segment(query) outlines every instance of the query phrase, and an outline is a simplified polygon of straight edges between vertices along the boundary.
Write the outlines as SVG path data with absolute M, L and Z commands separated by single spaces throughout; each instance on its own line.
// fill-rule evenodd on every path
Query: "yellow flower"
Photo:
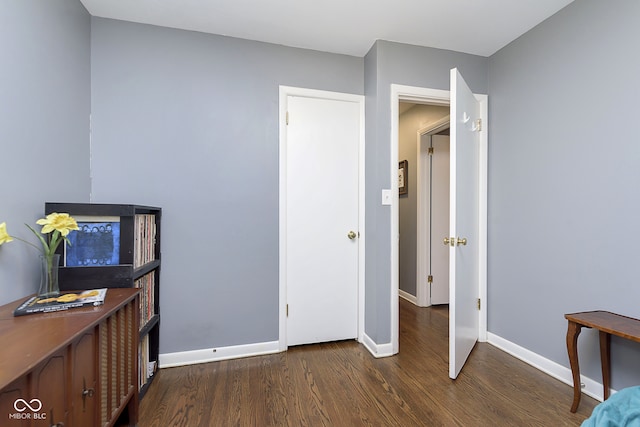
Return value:
M 39 219 L 36 223 L 43 226 L 41 232 L 45 234 L 50 233 L 55 230 L 59 232 L 63 237 L 67 236 L 71 230 L 77 230 L 79 229 L 75 219 L 66 213 L 53 213 L 48 215 L 43 219 Z
M 6 226 L 6 222 L 2 222 L 1 224 L 0 222 L 0 246 L 4 243 L 10 242 L 14 239 L 7 233 Z

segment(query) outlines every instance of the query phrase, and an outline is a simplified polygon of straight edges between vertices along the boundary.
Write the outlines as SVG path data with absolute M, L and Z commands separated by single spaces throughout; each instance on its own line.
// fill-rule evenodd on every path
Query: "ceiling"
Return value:
M 488 57 L 574 0 L 305 0 L 80 0 L 91 15 L 95 16 L 228 36 L 316 50 L 363 57 L 377 39 L 450 50 Z

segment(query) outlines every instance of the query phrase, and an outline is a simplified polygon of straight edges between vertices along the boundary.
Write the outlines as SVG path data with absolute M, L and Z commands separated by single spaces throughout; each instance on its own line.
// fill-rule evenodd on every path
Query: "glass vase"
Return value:
M 58 253 L 50 256 L 40 255 L 41 273 L 40 288 L 39 286 L 38 296 L 44 298 L 58 297 L 60 293 L 58 278 L 58 272 L 60 256 Z

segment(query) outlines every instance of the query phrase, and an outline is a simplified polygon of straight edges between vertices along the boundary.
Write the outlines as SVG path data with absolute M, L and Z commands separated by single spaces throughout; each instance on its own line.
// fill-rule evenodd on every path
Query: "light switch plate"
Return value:
M 391 205 L 392 203 L 392 194 L 390 189 L 383 189 L 382 192 L 382 205 Z

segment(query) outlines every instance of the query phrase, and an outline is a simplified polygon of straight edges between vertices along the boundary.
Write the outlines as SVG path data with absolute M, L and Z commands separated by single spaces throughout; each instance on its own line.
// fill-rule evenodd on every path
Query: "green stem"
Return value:
M 47 286 L 47 293 L 49 294 L 52 292 L 53 288 L 53 273 L 52 269 L 53 263 L 53 258 L 50 254 L 46 256 L 47 264 L 47 271 L 48 279 Z
M 39 247 L 30 242 L 15 236 L 11 236 L 12 238 L 23 242 L 33 247 L 37 250 L 41 252 L 42 252 L 42 249 Z
M 59 291 L 57 284 L 57 279 L 56 272 L 54 268 L 58 266 L 54 264 L 54 260 L 57 258 L 55 253 L 48 255 L 42 255 L 44 264 L 43 266 L 46 270 L 44 278 L 47 281 L 45 286 L 40 289 L 40 293 L 49 296 L 56 295 Z M 58 289 L 58 292 L 55 291 Z
M 41 234 L 37 232 L 29 225 L 25 223 L 25 227 L 26 225 L 32 233 L 39 239 L 41 243 L 43 248 L 43 252 L 48 256 L 51 252 L 49 246 L 44 238 Z

